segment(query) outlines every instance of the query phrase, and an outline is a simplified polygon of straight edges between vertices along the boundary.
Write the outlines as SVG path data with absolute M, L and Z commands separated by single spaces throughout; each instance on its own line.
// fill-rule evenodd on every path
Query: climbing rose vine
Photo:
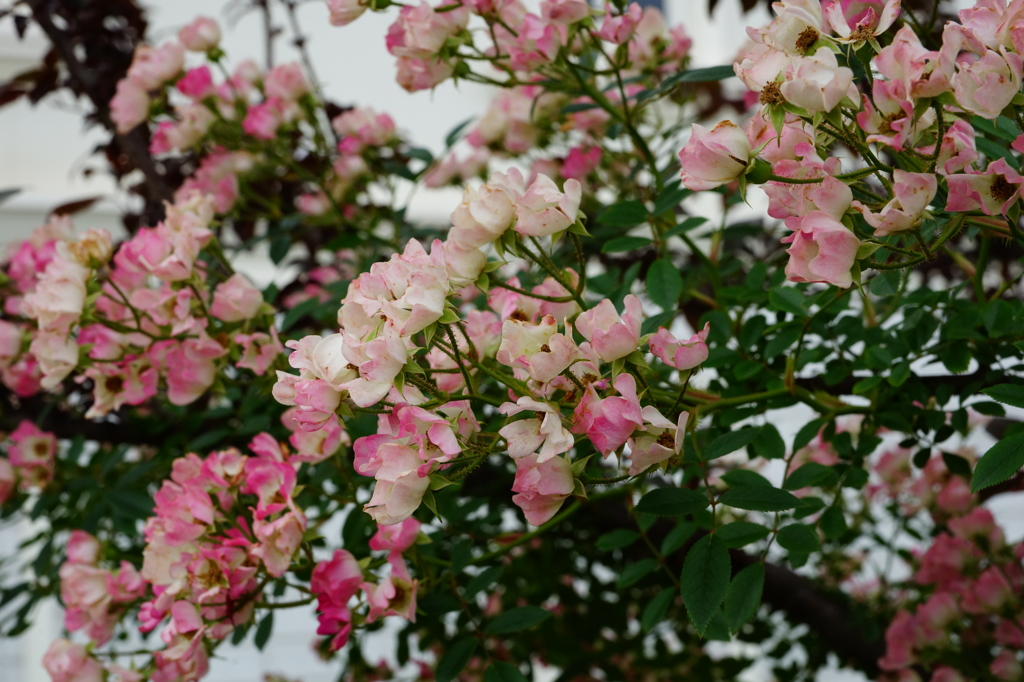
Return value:
M 329 101 L 318 83 L 294 2 L 262 3 L 282 10 L 303 61 L 266 65 L 224 51 L 218 21 L 201 16 L 164 43 L 148 42 L 140 9 L 120 0 L 103 13 L 29 0 L 16 21 L 36 23 L 52 44 L 44 69 L 3 85 L 4 102 L 65 87 L 94 106 L 90 119 L 107 130 L 109 167 L 134 207 L 120 236 L 90 227 L 81 203 L 61 206 L 2 262 L 0 503 L 4 520 L 32 519 L 32 536 L 2 557 L 0 626 L 9 637 L 26 631 L 41 600 L 59 599 L 66 631 L 40 662 L 55 682 L 197 682 L 228 646 L 271 639 L 277 609 L 305 609 L 311 645 L 347 680 L 633 680 L 732 679 L 752 666 L 785 680 L 811 680 L 824 667 L 848 667 L 872 679 L 908 682 L 1024 679 L 1024 546 L 992 503 L 1023 489 L 1024 321 L 1020 208 L 1024 146 L 1024 0 L 983 0 L 953 17 L 940 2 L 779 0 L 769 25 L 751 28 L 731 67 L 700 64 L 684 26 L 670 26 L 658 10 L 615 1 L 598 8 L 582 0 L 465 0 L 437 5 L 328 0 L 318 14 L 345 41 L 368 10 L 394 18 L 384 39 L 400 85 L 411 93 L 465 80 L 494 88 L 487 111 L 453 128 L 439 154 L 407 140 L 401 116 Z M 415 190 L 448 202 L 449 223 L 420 220 L 409 202 Z M 393 624 L 384 662 L 366 659 L 385 620 Z M 102 59 L 82 48 L 95 42 L 112 50 Z

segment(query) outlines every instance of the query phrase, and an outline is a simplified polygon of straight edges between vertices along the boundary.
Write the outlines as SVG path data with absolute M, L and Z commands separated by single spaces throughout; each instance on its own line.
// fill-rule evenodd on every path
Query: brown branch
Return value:
M 145 131 L 141 126 L 126 134 L 119 134 L 110 116 L 109 103 L 98 93 L 96 78 L 77 57 L 70 35 L 56 26 L 48 10 L 46 0 L 27 0 L 35 20 L 47 36 L 66 66 L 71 77 L 76 83 L 78 91 L 86 96 L 94 106 L 96 119 L 112 134 L 117 145 L 135 167 L 145 175 L 149 202 L 158 206 L 164 201 L 172 201 L 173 191 L 157 168 L 148 150 Z

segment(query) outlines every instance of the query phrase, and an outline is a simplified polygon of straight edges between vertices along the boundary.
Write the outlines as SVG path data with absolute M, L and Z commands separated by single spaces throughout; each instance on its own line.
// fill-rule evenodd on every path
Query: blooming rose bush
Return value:
M 406 140 L 400 116 L 328 101 L 308 60 L 263 66 L 224 53 L 219 23 L 203 16 L 154 46 L 108 21 L 99 27 L 136 47 L 97 91 L 80 82 L 121 156 L 108 155 L 118 177 L 129 163 L 146 206 L 119 240 L 63 207 L 7 254 L 2 268 L 0 516 L 35 518 L 40 531 L 15 552 L 0 584 L 0 622 L 6 635 L 24 632 L 40 599 L 59 597 L 66 631 L 42 660 L 54 682 L 196 682 L 208 673 L 221 647 L 272 637 L 275 609 L 307 608 L 311 644 L 348 679 L 521 680 L 552 668 L 564 679 L 732 679 L 754 664 L 782 679 L 809 679 L 830 663 L 897 681 L 1018 680 L 1024 676 L 1024 545 L 1003 528 L 987 501 L 1021 489 L 1024 437 L 1014 409 L 1023 408 L 1020 206 L 1024 144 L 1024 4 L 986 0 L 953 16 L 896 0 L 782 0 L 729 66 L 691 65 L 687 32 L 640 4 L 545 0 L 532 10 L 517 0 L 401 5 L 329 0 L 321 17 L 345 36 L 368 10 L 393 16 L 384 41 L 405 90 L 428 90 L 449 79 L 492 85 L 496 95 L 482 116 L 452 129 L 439 156 Z M 76 79 L 78 24 L 31 2 L 32 16 Z M 406 211 L 410 191 L 459 186 L 448 224 L 422 224 Z M 389 617 L 398 627 L 393 660 L 367 662 L 362 644 Z M 239 256 L 254 253 L 286 273 L 262 288 Z M 294 3 L 284 2 L 297 47 L 305 47 Z M 749 91 L 736 99 L 717 82 L 736 76 Z M 126 649 L 132 632 L 157 633 Z M 745 647 L 709 648 L 707 642 L 734 640 Z M 714 221 L 694 213 L 717 205 Z

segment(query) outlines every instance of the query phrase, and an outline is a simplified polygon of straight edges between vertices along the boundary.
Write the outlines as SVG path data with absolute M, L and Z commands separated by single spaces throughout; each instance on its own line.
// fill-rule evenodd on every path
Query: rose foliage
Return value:
M 4 86 L 9 99 L 65 87 L 94 104 L 90 120 L 109 129 L 111 172 L 146 205 L 119 241 L 101 229 L 75 229 L 67 205 L 7 253 L 0 281 L 0 377 L 3 383 L 2 518 L 34 520 L 34 535 L 5 554 L 0 617 L 5 636 L 23 633 L 41 599 L 59 598 L 67 633 L 42 660 L 54 682 L 196 682 L 227 645 L 272 637 L 275 609 L 306 608 L 312 645 L 348 679 L 525 680 L 545 668 L 562 680 L 720 680 L 766 665 L 778 680 L 806 680 L 834 665 L 897 681 L 1024 680 L 1024 545 L 1011 543 L 984 502 L 1020 488 L 1024 427 L 1005 413 L 1024 406 L 1021 201 L 1024 140 L 1024 0 L 984 0 L 954 16 L 897 0 L 779 0 L 770 25 L 747 28 L 748 42 L 731 67 L 691 68 L 687 31 L 637 4 L 544 0 L 532 11 L 519 0 L 465 0 L 438 5 L 329 0 L 320 15 L 344 41 L 367 10 L 393 17 L 385 39 L 400 85 L 414 92 L 451 80 L 491 84 L 496 94 L 485 114 L 453 128 L 441 155 L 411 145 L 391 115 L 325 100 L 308 61 L 264 66 L 223 52 L 218 22 L 202 16 L 160 45 L 146 42 L 143 15 L 119 1 L 101 23 L 87 6 L 28 1 L 19 22 L 37 22 L 54 46 L 40 70 Z M 453 186 L 449 224 L 411 220 L 411 191 Z M 388 620 L 397 634 L 391 663 L 366 660 L 364 644 Z M 273 284 L 259 289 L 242 264 L 255 253 L 279 267 Z M 284 2 L 297 45 L 303 45 L 294 2 Z M 111 54 L 107 69 L 85 69 L 101 46 Z

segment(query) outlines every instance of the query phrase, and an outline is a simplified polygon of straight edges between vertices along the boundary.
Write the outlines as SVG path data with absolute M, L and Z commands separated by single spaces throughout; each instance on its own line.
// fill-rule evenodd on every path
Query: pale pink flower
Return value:
M 666 418 L 653 406 L 645 406 L 642 410 L 643 424 L 631 436 L 627 442 L 630 452 L 630 461 L 629 476 L 636 476 L 651 467 L 675 456 L 682 454 L 689 412 L 682 410 L 675 425 Z
M 884 236 L 911 229 L 920 222 L 928 206 L 934 198 L 937 191 L 937 181 L 935 175 L 924 173 L 909 173 L 896 168 L 893 178 L 893 188 L 894 198 L 877 213 L 873 213 L 859 201 L 852 202 L 853 207 L 862 213 L 866 222 L 875 228 L 875 236 Z
M 81 530 L 73 530 L 67 542 L 66 551 L 67 562 L 76 564 L 95 565 L 98 563 L 101 550 L 101 546 L 99 542 L 93 535 Z
M 184 63 L 184 53 L 185 49 L 180 43 L 168 42 L 157 48 L 145 45 L 139 45 L 136 49 L 132 63 L 127 73 L 127 78 L 138 83 L 144 90 L 154 90 L 176 77 L 182 70 Z
M 976 149 L 974 128 L 964 120 L 956 120 L 946 131 L 942 140 L 936 165 L 936 172 L 945 176 L 960 172 L 980 158 Z M 933 147 L 922 149 L 922 153 L 935 153 Z M 1019 151 L 1016 140 L 1012 146 Z
M 289 459 L 290 462 L 320 462 L 334 454 L 343 446 L 351 445 L 351 440 L 337 416 L 332 413 L 319 430 L 311 432 L 295 428 L 294 414 L 297 408 L 291 408 L 282 415 L 282 423 L 293 432 L 289 438 L 289 442 L 295 450 Z
M 979 210 L 987 215 L 1006 215 L 1021 197 L 1021 185 L 1024 180 L 1004 159 L 1000 158 L 990 163 L 986 172 L 972 171 L 968 168 L 969 173 L 947 175 L 948 191 L 946 210 L 959 212 Z
M 189 338 L 182 341 L 161 341 L 154 344 L 147 350 L 147 355 L 166 377 L 168 401 L 176 405 L 187 405 L 199 398 L 213 383 L 216 377 L 217 366 L 215 360 L 227 354 L 227 350 L 217 342 L 204 334 L 201 338 Z
M 638 3 L 632 2 L 622 14 L 612 14 L 612 5 L 605 3 L 605 17 L 600 28 L 596 34 L 603 39 L 616 45 L 621 45 L 627 43 L 633 35 L 636 28 L 642 17 L 643 10 Z
M 543 463 L 559 454 L 569 451 L 574 445 L 574 437 L 563 425 L 560 411 L 549 403 L 538 401 L 528 397 L 521 397 L 515 404 L 507 402 L 499 408 L 499 412 L 508 416 L 512 416 L 526 410 L 542 414 L 543 418 L 530 418 L 512 422 L 498 431 L 507 441 L 509 454 L 514 460 L 533 454 L 540 448 L 538 463 Z
M 865 95 L 863 99 L 864 110 L 857 114 L 857 121 L 861 128 L 869 133 L 867 140 L 887 145 L 901 151 L 905 144 L 914 142 L 917 131 L 929 128 L 934 116 L 923 116 L 919 126 L 915 125 L 914 102 L 909 96 L 906 85 L 901 81 L 884 81 L 879 79 L 874 81 L 873 100 Z
M 666 364 L 678 370 L 683 371 L 693 369 L 708 359 L 709 351 L 706 341 L 710 331 L 710 323 L 707 323 L 703 329 L 685 341 L 677 339 L 664 327 L 660 327 L 657 331 L 649 340 L 649 346 L 652 353 Z
M 920 634 L 920 630 L 913 616 L 905 611 L 899 611 L 885 633 L 886 649 L 886 655 L 878 661 L 879 667 L 885 670 L 899 670 L 913 665 L 917 660 L 914 650 L 918 645 Z
M 591 6 L 584 0 L 544 0 L 541 4 L 541 15 L 544 20 L 550 23 L 560 25 L 568 25 L 582 20 L 591 15 Z
M 389 28 L 386 40 L 386 45 L 390 53 L 398 57 L 421 59 L 430 59 L 436 57 L 448 38 L 457 34 L 466 28 L 469 16 L 468 9 L 461 7 L 451 11 L 437 12 L 424 1 L 417 5 L 410 5 L 402 7 L 398 18 Z
M 103 682 L 104 677 L 103 670 L 99 662 L 89 656 L 85 646 L 73 643 L 66 639 L 61 638 L 54 641 L 44 655 L 42 662 L 43 666 L 50 675 L 52 682 Z
M 380 525 L 393 525 L 401 522 L 410 517 L 419 506 L 423 496 L 429 487 L 429 476 L 418 474 L 422 462 L 417 449 L 394 442 L 382 444 L 378 450 L 380 465 L 374 474 L 377 482 L 370 500 L 364 506 L 364 510 Z
M 569 152 L 564 160 L 561 172 L 562 177 L 581 181 L 595 171 L 599 166 L 602 155 L 602 148 L 594 146 L 588 149 L 584 147 L 573 147 Z
M 903 83 L 912 96 L 917 97 L 923 96 L 921 90 L 938 84 L 938 80 L 934 85 L 928 82 L 930 68 L 937 57 L 938 53 L 928 51 L 922 44 L 910 26 L 904 25 L 895 35 L 891 44 L 883 48 L 873 61 L 875 65 L 886 79 Z M 941 92 L 933 92 L 927 96 L 939 95 Z M 944 86 L 949 86 L 947 80 Z
M 88 368 L 75 380 L 80 381 L 91 379 L 94 385 L 93 391 L 94 399 L 93 404 L 86 414 L 89 419 L 105 415 L 120 408 L 124 404 L 139 405 L 157 394 L 158 371 L 145 356 L 119 363 L 97 363 Z
M 574 481 L 570 463 L 563 457 L 552 457 L 542 461 L 538 455 L 532 454 L 516 459 L 516 474 L 512 489 L 515 494 L 511 500 L 522 509 L 528 523 L 535 526 L 542 525 L 554 516 L 564 501 L 574 490 Z
M 988 119 L 996 119 L 1020 89 L 1022 81 L 1022 57 L 1001 47 L 998 53 L 988 49 L 976 62 L 958 62 L 958 70 L 952 81 L 956 100 L 960 107 L 969 112 Z
M 638 349 L 642 317 L 642 304 L 636 296 L 629 294 L 624 299 L 625 312 L 620 316 L 617 312 L 614 305 L 609 299 L 604 299 L 596 306 L 580 314 L 576 321 L 576 328 L 590 343 L 591 347 L 602 360 L 609 362 L 626 356 Z
M 1005 649 L 999 653 L 991 664 L 989 668 L 993 675 L 1001 680 L 1005 680 L 1009 682 L 1019 682 L 1019 680 L 1024 679 L 1024 668 L 1018 659 L 1014 651 Z
M 597 382 L 591 383 L 574 411 L 572 433 L 586 434 L 596 449 L 606 457 L 624 445 L 636 429 L 642 426 L 644 421 L 640 404 L 637 396 L 635 379 L 629 373 L 622 373 L 615 378 L 613 385 L 619 396 L 600 398 L 597 393 L 596 386 Z
M 467 185 L 464 191 L 461 203 L 451 214 L 452 227 L 448 235 L 448 239 L 467 249 L 481 247 L 499 238 L 516 220 L 517 202 L 519 197 L 525 190 L 521 174 L 517 169 L 511 169 L 508 175 L 493 173 L 488 182 L 477 189 Z
M 901 0 L 885 0 L 884 7 L 880 1 L 868 2 L 861 1 L 857 2 L 832 0 L 823 6 L 824 16 L 838 36 L 839 42 L 855 42 L 867 40 L 883 33 L 894 23 L 901 11 Z
M 356 107 L 339 115 L 331 120 L 332 127 L 342 138 L 351 138 L 359 144 L 350 152 L 357 153 L 365 146 L 374 147 L 384 146 L 396 139 L 396 128 L 393 119 L 387 114 L 377 114 L 373 109 L 366 107 Z
M 38 363 L 38 367 L 42 374 L 40 385 L 43 389 L 50 390 L 57 389 L 66 377 L 77 367 L 79 359 L 79 348 L 75 339 L 60 333 L 40 332 L 32 341 L 29 347 L 29 351 Z
M 773 3 L 772 8 L 778 16 L 764 29 L 748 29 L 748 34 L 754 41 L 791 55 L 803 56 L 821 35 L 822 23 L 822 12 L 819 0 L 782 0 Z
M 273 363 L 276 357 L 285 350 L 279 341 L 275 327 L 271 327 L 269 335 L 261 332 L 250 334 L 236 334 L 232 341 L 242 346 L 242 357 L 236 362 L 235 367 L 248 369 L 261 377 Z
M 298 549 L 307 523 L 305 515 L 299 510 L 294 508 L 272 521 L 265 521 L 258 518 L 253 521 L 253 531 L 259 543 L 251 551 L 252 555 L 262 560 L 269 574 L 279 578 L 288 570 L 293 556 Z
M 517 71 L 528 72 L 550 63 L 555 60 L 562 45 L 562 32 L 564 28 L 547 22 L 533 14 L 527 14 L 519 30 L 519 34 L 508 48 L 512 68 Z
M 387 526 L 379 525 L 376 534 L 369 540 L 369 545 L 372 550 L 403 553 L 414 544 L 419 534 L 421 526 L 420 522 L 410 517 L 400 524 Z
M 16 469 L 21 479 L 21 487 L 43 486 L 51 479 L 56 451 L 56 437 L 51 433 L 43 431 L 27 420 L 22 420 L 18 426 L 9 436 L 11 443 L 7 451 L 10 462 Z
M 263 304 L 263 297 L 261 292 L 252 285 L 244 275 L 237 273 L 216 286 L 209 314 L 225 322 L 238 322 L 252 318 L 258 313 Z
M 737 59 L 733 66 L 735 75 L 752 91 L 760 94 L 758 98 L 762 104 L 780 104 L 786 102 L 781 94 L 779 83 L 783 78 L 795 57 L 764 44 L 756 43 Z
M 835 177 L 841 170 L 841 162 L 838 158 L 830 157 L 822 161 L 813 145 L 803 141 L 795 146 L 794 153 L 801 158 L 797 160 L 783 159 L 775 162 L 772 170 L 775 175 L 785 178 L 802 179 L 822 178 L 820 183 L 792 183 L 772 180 L 762 185 L 762 189 L 769 198 L 768 214 L 773 218 L 782 219 L 802 216 L 816 210 L 824 212 L 839 221 L 849 208 L 853 197 L 852 190 L 842 181 Z
M 92 566 L 67 562 L 59 569 L 61 600 L 65 604 L 64 625 L 70 631 L 84 630 L 86 635 L 99 645 L 105 644 L 111 637 L 118 618 L 110 610 L 112 598 L 108 590 L 107 579 L 110 571 Z
M 196 52 L 206 52 L 217 46 L 221 39 L 221 30 L 216 20 L 207 16 L 200 16 L 179 31 L 178 37 L 185 49 Z
M 86 285 L 92 274 L 91 269 L 78 263 L 65 242 L 58 246 L 58 253 L 47 265 L 38 282 L 34 291 L 26 295 L 22 302 L 22 311 L 25 316 L 35 319 L 40 330 L 58 335 L 66 335 L 81 316 L 86 296 Z
M 567 369 L 578 356 L 578 348 L 571 338 L 571 326 L 567 325 L 565 334 L 557 333 L 557 323 L 553 317 L 547 316 L 538 324 L 509 319 L 503 323 L 501 341 L 496 358 L 501 364 L 526 370 L 532 379 L 540 383 L 547 383 Z
M 397 61 L 397 69 L 396 80 L 401 87 L 410 92 L 430 89 L 451 77 L 453 70 L 452 66 L 447 62 L 437 58 L 414 58 L 400 57 Z
M 811 56 L 794 59 L 787 68 L 784 83 L 780 86 L 781 94 L 788 102 L 813 112 L 830 112 L 844 100 L 854 103 L 859 99 L 857 89 L 853 82 L 853 71 L 847 67 L 840 67 L 834 52 L 826 47 L 821 47 Z
M 787 113 L 784 122 L 781 134 L 777 132 L 764 111 L 750 118 L 746 132 L 751 149 L 761 148 L 758 157 L 773 164 L 784 159 L 796 161 L 799 157 L 796 151 L 797 146 L 803 144 L 809 144 L 813 147 L 813 130 L 811 126 L 795 115 Z
M 356 20 L 366 11 L 368 4 L 358 0 L 327 0 L 327 6 L 329 10 L 329 23 L 334 26 L 344 26 Z
M 793 230 L 793 234 L 780 240 L 786 244 L 792 244 L 786 252 L 791 256 L 786 268 L 787 278 L 795 282 L 823 282 L 846 288 L 852 285 L 852 271 L 860 241 L 855 234 L 833 218 L 821 211 L 813 211 L 805 216 L 788 218 L 785 227 Z
M 351 365 L 357 368 L 357 377 L 343 384 L 343 388 L 348 391 L 353 402 L 360 407 L 367 407 L 383 399 L 394 384 L 395 377 L 402 371 L 408 359 L 408 337 L 401 337 L 393 321 L 389 320 L 384 326 L 381 335 L 371 341 L 363 342 L 343 331 L 345 342 L 343 348 L 344 359 Z
M 721 121 L 710 131 L 697 124 L 692 124 L 691 136 L 679 155 L 682 183 L 686 188 L 696 191 L 709 190 L 735 180 L 745 172 L 751 154 L 750 143 L 745 133 L 739 128 L 729 121 Z
M 274 67 L 265 74 L 264 81 L 264 92 L 268 98 L 290 101 L 297 100 L 309 92 L 309 85 L 298 63 L 292 62 Z
M 416 599 L 419 581 L 412 580 L 401 554 L 392 553 L 387 559 L 392 568 L 391 575 L 377 583 L 365 582 L 359 586 L 365 594 L 369 608 L 365 622 L 369 623 L 385 616 L 399 616 L 415 623 Z

